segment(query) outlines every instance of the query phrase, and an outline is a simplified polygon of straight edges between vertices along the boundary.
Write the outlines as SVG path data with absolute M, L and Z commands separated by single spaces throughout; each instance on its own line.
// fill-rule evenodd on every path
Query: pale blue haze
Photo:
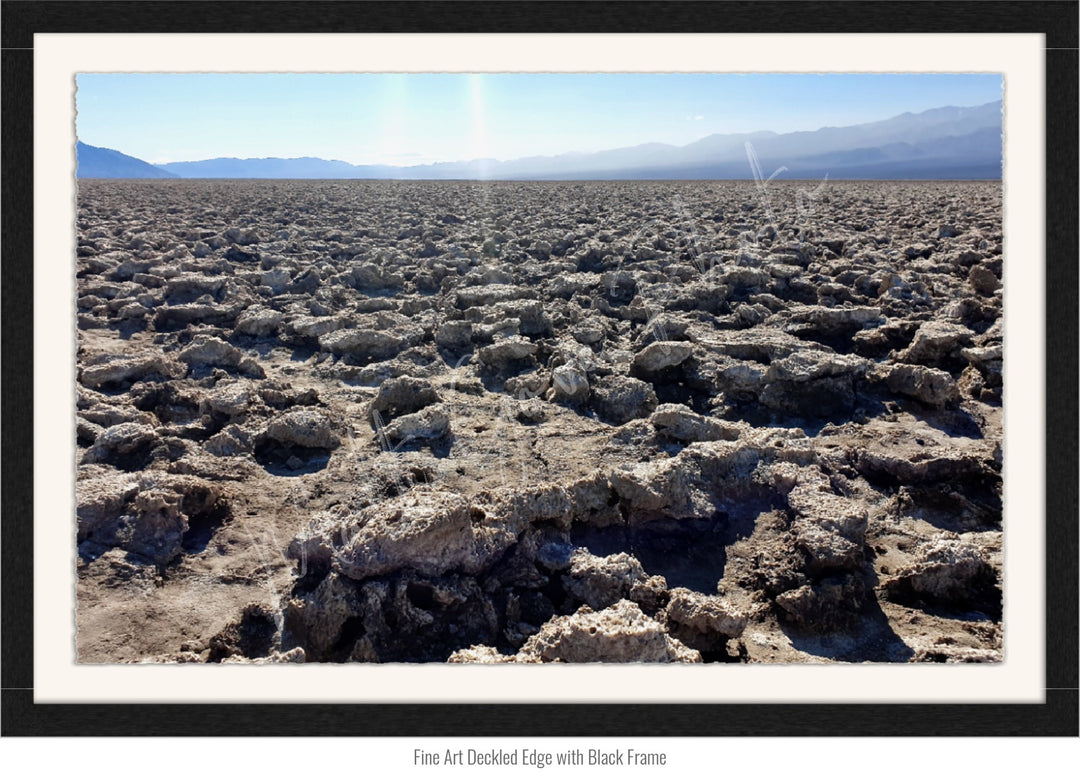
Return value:
M 1002 99 L 1002 80 L 999 74 L 212 74 L 80 74 L 77 78 L 77 134 L 84 143 L 118 150 L 154 164 L 224 157 L 317 157 L 359 164 L 409 165 L 486 158 L 504 160 L 537 155 L 596 151 L 651 142 L 685 145 L 711 134 L 768 130 L 781 133 L 869 122 L 943 106 L 975 106 Z

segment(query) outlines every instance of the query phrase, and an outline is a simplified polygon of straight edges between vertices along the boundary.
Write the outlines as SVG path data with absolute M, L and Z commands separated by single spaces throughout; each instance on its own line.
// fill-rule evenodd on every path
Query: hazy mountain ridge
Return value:
M 714 134 L 684 146 L 650 143 L 589 153 L 568 153 L 555 156 L 536 156 L 504 161 L 485 159 L 410 166 L 354 165 L 343 161 L 314 158 L 223 158 L 147 166 L 183 178 L 297 178 L 490 179 L 591 180 L 751 178 L 752 172 L 747 156 L 747 143 L 752 145 L 765 177 L 782 166 L 784 178 L 818 178 L 827 175 L 834 179 L 917 178 L 1000 178 L 1002 158 L 1002 101 L 971 107 L 948 106 L 858 125 L 779 134 L 767 131 L 733 134 Z
M 175 173 L 150 164 L 142 160 L 111 149 L 93 146 L 77 141 L 76 154 L 77 163 L 76 170 L 76 178 L 175 178 L 180 176 Z

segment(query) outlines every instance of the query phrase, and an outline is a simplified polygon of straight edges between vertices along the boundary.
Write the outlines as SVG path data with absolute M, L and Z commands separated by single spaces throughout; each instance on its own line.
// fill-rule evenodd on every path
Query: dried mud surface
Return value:
M 1001 187 L 997 182 L 588 183 L 80 181 L 77 228 L 77 648 L 80 662 L 535 662 L 568 661 L 801 662 L 943 662 L 1002 660 L 1001 463 L 1002 320 Z

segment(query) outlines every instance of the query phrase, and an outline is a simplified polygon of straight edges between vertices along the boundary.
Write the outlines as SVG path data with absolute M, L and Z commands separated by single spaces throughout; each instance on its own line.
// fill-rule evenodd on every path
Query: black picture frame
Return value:
M 2 524 L 2 734 L 6 736 L 297 736 L 495 736 L 507 731 L 528 731 L 531 736 L 1008 736 L 1076 736 L 1078 732 L 1077 557 L 1077 287 L 1077 51 L 1078 5 L 1074 2 L 270 2 L 5 2 L 2 35 L 2 328 Z M 1046 695 L 1042 704 L 464 704 L 39 704 L 34 702 L 33 545 L 33 283 L 33 35 L 46 32 L 221 32 L 682 32 L 989 33 L 1032 32 L 1046 35 L 1046 418 Z

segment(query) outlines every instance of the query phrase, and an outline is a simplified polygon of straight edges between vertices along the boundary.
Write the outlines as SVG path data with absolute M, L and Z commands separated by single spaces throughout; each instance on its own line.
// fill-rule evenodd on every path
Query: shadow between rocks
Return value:
M 323 448 L 309 448 L 284 444 L 270 440 L 264 440 L 257 444 L 254 451 L 255 460 L 271 475 L 290 477 L 314 473 L 322 470 L 329 464 L 331 450 Z
M 860 613 L 861 618 L 856 628 L 847 631 L 818 634 L 809 633 L 781 620 L 779 626 L 794 648 L 810 655 L 841 662 L 906 663 L 914 654 L 914 650 L 903 641 L 889 625 L 888 619 L 876 599 L 872 599 Z
M 204 552 L 217 532 L 232 515 L 226 500 L 220 500 L 210 510 L 189 517 L 188 528 L 183 537 L 181 546 L 184 553 L 192 555 Z
M 455 439 L 451 434 L 435 439 L 417 438 L 405 440 L 392 447 L 394 453 L 411 452 L 420 452 L 426 449 L 437 459 L 445 459 L 452 455 Z
M 941 410 L 928 412 L 924 409 L 921 413 L 916 408 L 913 415 L 930 426 L 954 438 L 983 439 L 984 435 L 976 419 L 963 407 L 947 410 Z
M 710 518 L 662 519 L 636 525 L 615 525 L 597 528 L 586 524 L 576 523 L 570 529 L 570 540 L 572 544 L 586 549 L 595 556 L 606 556 L 624 552 L 637 558 L 647 574 L 664 576 L 669 588 L 682 587 L 705 594 L 715 594 L 726 565 L 728 546 L 753 531 L 753 519 L 718 511 Z

